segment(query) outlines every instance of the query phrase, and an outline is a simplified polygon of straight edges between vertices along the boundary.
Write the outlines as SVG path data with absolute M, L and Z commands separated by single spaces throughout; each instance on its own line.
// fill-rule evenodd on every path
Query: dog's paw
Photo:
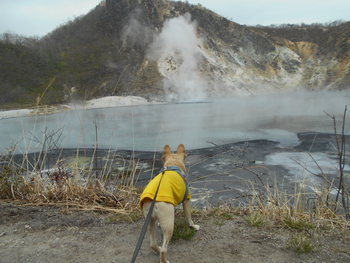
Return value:
M 196 230 L 198 231 L 200 228 L 200 226 L 195 224 L 194 224 L 189 227 L 191 227 Z
M 151 249 L 158 254 L 160 253 L 160 249 L 161 249 L 159 246 L 155 245 L 150 247 L 152 248 Z

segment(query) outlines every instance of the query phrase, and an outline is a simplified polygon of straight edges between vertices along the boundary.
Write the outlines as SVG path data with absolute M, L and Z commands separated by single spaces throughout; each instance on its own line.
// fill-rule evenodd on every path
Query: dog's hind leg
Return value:
M 155 233 L 155 229 L 156 219 L 153 212 L 148 228 L 148 232 L 149 236 L 150 244 L 151 249 L 158 253 L 160 253 L 160 248 L 157 244 Z M 144 202 L 143 209 L 144 217 L 146 217 L 148 213 L 149 209 L 151 205 L 151 202 L 146 202 L 145 204 Z
M 183 203 L 183 208 L 186 219 L 190 227 L 194 228 L 195 230 L 199 230 L 200 228 L 200 226 L 193 223 L 195 222 L 192 221 L 191 212 L 191 201 L 189 200 L 185 200 Z
M 160 248 L 157 244 L 155 233 L 155 229 L 156 219 L 154 218 L 152 218 L 149 225 L 148 229 L 149 235 L 150 245 L 151 249 L 155 251 L 156 253 L 160 253 Z
M 163 234 L 163 241 L 162 246 L 160 249 L 160 262 L 163 263 L 170 263 L 167 259 L 167 252 L 168 246 L 173 234 L 174 226 L 174 220 L 175 210 L 173 205 L 168 203 L 160 202 L 161 203 L 157 203 L 157 213 L 156 215 L 159 221 Z

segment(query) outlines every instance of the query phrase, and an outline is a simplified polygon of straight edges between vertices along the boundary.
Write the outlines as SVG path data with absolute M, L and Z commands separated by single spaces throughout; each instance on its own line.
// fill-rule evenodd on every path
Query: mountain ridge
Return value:
M 3 37 L 0 43 L 0 91 L 4 94 L 0 100 L 0 105 L 15 103 L 26 104 L 35 103 L 48 104 L 113 95 L 135 95 L 150 98 L 158 97 L 173 100 L 186 100 L 198 96 L 224 96 L 228 94 L 253 94 L 300 89 L 317 90 L 326 89 L 335 90 L 348 89 L 350 81 L 350 22 L 328 27 L 322 26 L 291 25 L 290 27 L 249 27 L 235 23 L 199 5 L 163 0 L 107 0 L 93 9 L 87 14 L 56 29 L 41 39 L 20 39 L 20 43 L 12 41 Z M 186 37 L 183 32 L 189 33 Z

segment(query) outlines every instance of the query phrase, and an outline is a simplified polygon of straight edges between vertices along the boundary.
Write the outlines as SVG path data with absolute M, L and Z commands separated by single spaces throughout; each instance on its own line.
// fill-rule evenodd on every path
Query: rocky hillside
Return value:
M 345 89 L 350 87 L 350 23 L 326 26 L 318 25 L 310 26 L 252 27 L 243 26 L 228 20 L 199 5 L 163 0 L 106 0 L 88 13 L 58 28 L 41 39 L 33 39 L 4 34 L 0 42 L 0 105 L 25 104 L 60 103 L 74 99 L 86 99 L 95 97 L 115 95 L 139 95 L 147 98 L 158 97 L 176 100 L 185 100 L 204 99 L 209 96 L 219 96 L 229 94 L 256 94 L 279 90 L 304 88 L 311 89 Z

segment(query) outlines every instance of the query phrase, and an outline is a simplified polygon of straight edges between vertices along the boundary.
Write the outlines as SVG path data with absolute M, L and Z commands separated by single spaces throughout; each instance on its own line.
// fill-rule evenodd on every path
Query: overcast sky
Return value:
M 350 0 L 188 0 L 188 2 L 195 4 L 199 3 L 204 6 L 231 20 L 240 24 L 253 25 L 259 24 L 264 25 L 288 23 L 326 23 L 338 20 L 350 21 Z M 28 36 L 42 36 L 75 17 L 86 13 L 100 3 L 100 0 L 0 0 L 0 33 L 11 32 Z

